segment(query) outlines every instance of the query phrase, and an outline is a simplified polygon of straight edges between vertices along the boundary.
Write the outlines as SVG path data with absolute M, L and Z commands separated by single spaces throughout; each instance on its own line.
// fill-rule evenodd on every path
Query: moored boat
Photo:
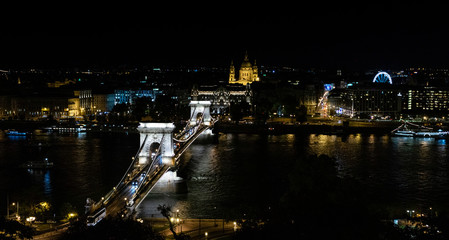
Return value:
M 392 131 L 391 132 L 392 136 L 409 137 L 414 137 L 435 138 L 445 138 L 449 137 L 449 132 L 447 131 L 442 131 L 444 130 L 440 129 L 437 131 L 433 131 L 433 129 L 429 127 L 421 126 L 414 124 L 406 122 L 400 126 Z M 407 127 L 407 125 L 409 125 L 412 127 Z
M 402 136 L 413 137 L 415 133 L 414 131 L 406 130 L 399 130 L 391 133 L 395 136 Z
M 44 158 L 44 160 L 42 161 L 28 161 L 21 165 L 20 166 L 21 168 L 32 169 L 45 169 L 52 168 L 53 166 L 53 162 L 49 162 L 48 159 L 49 158 Z
M 30 134 L 29 132 L 18 131 L 13 129 L 9 130 L 6 130 L 5 133 L 6 135 L 11 136 L 26 136 Z

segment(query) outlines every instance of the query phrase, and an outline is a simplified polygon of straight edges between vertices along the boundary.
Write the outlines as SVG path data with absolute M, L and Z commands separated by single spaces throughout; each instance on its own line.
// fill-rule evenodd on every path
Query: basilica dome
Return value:
M 250 60 L 244 59 L 246 60 L 242 62 L 241 68 L 251 68 L 252 66 L 250 62 L 248 61 Z

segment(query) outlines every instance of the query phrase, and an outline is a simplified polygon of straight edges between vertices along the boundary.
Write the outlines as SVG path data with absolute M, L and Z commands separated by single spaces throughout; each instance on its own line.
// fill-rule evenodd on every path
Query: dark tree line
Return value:
M 118 123 L 123 124 L 132 121 L 144 121 L 167 122 L 173 122 L 182 119 L 188 119 L 190 108 L 181 104 L 175 99 L 167 95 L 162 95 L 157 97 L 154 102 L 151 98 L 145 97 L 137 98 L 134 104 L 127 104 L 123 103 L 115 105 L 109 114 L 93 116 L 90 120 L 97 119 L 97 121 L 104 123 L 108 122 L 117 124 Z
M 81 239 L 88 240 L 106 240 L 115 239 L 120 240 L 124 239 L 143 240 L 162 240 L 165 238 L 154 230 L 151 225 L 138 222 L 131 219 L 116 217 L 110 217 L 102 220 L 93 227 L 87 227 L 84 220 L 73 222 L 65 234 L 60 238 L 66 240 L 77 240 Z
M 6 220 L 4 217 L 0 217 L 0 239 L 30 239 L 34 236 L 34 231 L 32 227 L 28 226 L 25 225 L 15 220 Z
M 445 230 L 440 236 L 418 235 L 418 231 L 408 232 L 393 226 L 392 222 L 386 222 L 385 209 L 381 209 L 363 185 L 356 180 L 348 177 L 340 177 L 337 173 L 335 159 L 324 155 L 319 156 L 311 155 L 296 160 L 286 179 L 287 185 L 284 193 L 278 202 L 274 203 L 269 207 L 260 207 L 248 206 L 243 217 L 239 222 L 241 229 L 236 235 L 234 239 L 343 239 L 348 240 L 355 239 L 409 239 L 413 235 L 417 239 L 446 239 L 448 232 L 444 233 L 448 222 L 446 217 L 439 217 L 438 227 Z

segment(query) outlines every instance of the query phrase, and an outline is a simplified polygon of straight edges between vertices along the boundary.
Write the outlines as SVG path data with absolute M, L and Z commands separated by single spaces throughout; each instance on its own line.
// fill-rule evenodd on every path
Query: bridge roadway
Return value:
M 180 157 L 191 144 L 199 135 L 210 127 L 201 123 L 197 125 L 189 128 L 196 130 L 194 132 L 188 131 L 184 131 L 181 136 L 175 139 L 175 142 L 179 142 L 180 146 L 175 149 L 174 166 L 170 166 L 165 164 L 158 165 L 156 162 L 157 160 L 157 156 L 153 156 L 152 163 L 144 165 L 134 164 L 125 174 L 125 178 L 116 187 L 97 203 L 93 204 L 87 215 L 92 215 L 104 208 L 106 208 L 106 216 L 130 216 L 138 206 L 145 198 L 164 174 L 172 168 L 175 168 L 179 165 Z

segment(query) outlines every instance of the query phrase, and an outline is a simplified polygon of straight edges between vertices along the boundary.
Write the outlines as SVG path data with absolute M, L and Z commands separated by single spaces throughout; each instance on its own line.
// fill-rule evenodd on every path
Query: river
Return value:
M 183 163 L 177 174 L 185 180 L 181 183 L 187 188 L 187 192 L 162 191 L 150 193 L 138 209 L 139 216 L 150 217 L 157 214 L 156 207 L 160 204 L 167 204 L 180 211 L 183 217 L 218 218 L 231 211 L 244 211 L 246 206 L 257 205 L 269 205 L 277 201 L 285 189 L 285 178 L 295 160 L 309 154 L 325 154 L 335 158 L 337 162 L 338 174 L 353 177 L 358 180 L 387 205 L 403 209 L 417 209 L 432 206 L 444 206 L 449 200 L 449 174 L 448 157 L 449 145 L 447 141 L 428 138 L 391 137 L 387 135 L 363 134 L 353 134 L 345 136 L 327 135 L 293 135 L 220 134 L 219 136 L 201 136 L 183 155 Z M 60 214 L 57 210 L 63 203 L 70 203 L 82 211 L 86 198 L 99 199 L 119 181 L 139 146 L 139 134 L 91 135 L 45 135 L 28 138 L 20 137 L 10 137 L 0 134 L 0 184 L 2 213 L 5 213 L 7 194 L 10 202 L 17 202 L 27 205 L 40 201 L 49 201 L 54 207 L 55 215 Z M 41 160 L 46 157 L 55 164 L 52 169 L 43 171 L 32 171 L 20 168 L 19 164 L 32 160 Z

